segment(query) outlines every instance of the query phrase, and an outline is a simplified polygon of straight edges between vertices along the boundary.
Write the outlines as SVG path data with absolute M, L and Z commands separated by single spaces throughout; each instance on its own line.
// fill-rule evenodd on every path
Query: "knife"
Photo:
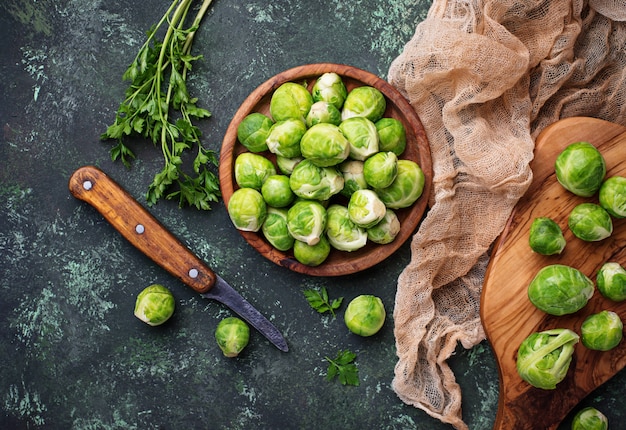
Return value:
M 134 246 L 160 266 L 204 297 L 223 303 L 254 327 L 279 349 L 284 352 L 288 351 L 287 343 L 281 333 L 266 318 L 183 244 L 125 190 L 117 183 L 98 168 L 93 166 L 85 166 L 76 170 L 71 176 L 69 182 L 69 190 L 74 197 L 88 203 L 100 212 L 109 223 Z

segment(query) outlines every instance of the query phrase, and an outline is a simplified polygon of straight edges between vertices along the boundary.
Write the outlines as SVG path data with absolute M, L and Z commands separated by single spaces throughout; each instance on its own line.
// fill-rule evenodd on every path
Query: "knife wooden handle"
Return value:
M 85 166 L 75 171 L 69 181 L 69 190 L 74 197 L 90 204 L 102 214 L 107 221 L 133 245 L 163 268 L 199 293 L 203 293 L 209 290 L 216 282 L 216 275 L 209 267 L 196 256 L 157 220 L 124 189 L 97 167 L 91 166 Z

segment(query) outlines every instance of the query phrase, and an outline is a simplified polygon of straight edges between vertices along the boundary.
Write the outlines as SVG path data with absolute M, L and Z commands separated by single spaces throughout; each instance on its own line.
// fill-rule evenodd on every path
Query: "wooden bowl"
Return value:
M 378 89 L 386 96 L 387 106 L 384 116 L 396 118 L 405 125 L 407 142 L 406 150 L 399 158 L 409 159 L 418 163 L 424 172 L 425 182 L 423 194 L 411 207 L 395 211 L 401 223 L 401 231 L 392 243 L 384 245 L 369 243 L 358 251 L 348 252 L 332 249 L 330 255 L 321 265 L 314 267 L 301 264 L 296 260 L 291 252 L 283 252 L 276 249 L 266 240 L 261 232 L 256 233 L 240 231 L 245 240 L 267 259 L 279 265 L 300 273 L 316 276 L 336 276 L 353 274 L 376 265 L 391 255 L 414 233 L 422 218 L 427 206 L 432 180 L 432 164 L 429 146 L 422 124 L 414 110 L 403 96 L 387 82 L 373 74 L 360 69 L 345 65 L 326 63 L 299 66 L 279 73 L 262 84 L 247 97 L 235 114 L 224 136 L 220 157 L 219 174 L 221 191 L 226 208 L 231 196 L 237 187 L 234 177 L 234 161 L 239 154 L 248 150 L 237 140 L 237 126 L 250 113 L 259 112 L 271 117 L 269 110 L 270 99 L 274 91 L 284 82 L 306 82 L 310 90 L 321 73 L 334 72 L 341 76 L 348 91 L 359 86 L 368 85 Z M 262 154 L 273 160 L 273 155 L 268 152 Z

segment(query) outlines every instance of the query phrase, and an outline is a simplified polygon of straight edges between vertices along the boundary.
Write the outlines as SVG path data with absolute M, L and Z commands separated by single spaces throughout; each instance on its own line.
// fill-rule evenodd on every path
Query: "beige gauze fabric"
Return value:
M 431 147 L 434 175 L 430 209 L 411 243 L 411 261 L 399 277 L 394 311 L 397 363 L 392 387 L 402 400 L 459 429 L 467 429 L 461 414 L 461 391 L 447 362 L 459 342 L 466 348 L 473 347 L 485 338 L 479 315 L 480 293 L 489 258 L 489 249 L 502 230 L 514 206 L 530 185 L 532 174 L 529 164 L 533 157 L 534 139 L 544 127 L 564 117 L 583 115 L 625 124 L 626 64 L 626 1 L 531 0 L 434 0 L 427 18 L 417 25 L 416 33 L 390 67 L 388 79 L 409 100 L 423 122 Z

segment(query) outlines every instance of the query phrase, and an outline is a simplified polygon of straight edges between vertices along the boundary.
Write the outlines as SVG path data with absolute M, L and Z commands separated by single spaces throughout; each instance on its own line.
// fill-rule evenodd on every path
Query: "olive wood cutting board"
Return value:
M 587 305 L 577 313 L 566 316 L 550 316 L 535 308 L 528 299 L 527 286 L 540 268 L 550 264 L 566 264 L 581 270 L 595 283 L 597 270 L 607 261 L 615 261 L 626 267 L 626 219 L 613 220 L 614 231 L 611 237 L 599 242 L 584 242 L 573 235 L 567 226 L 568 215 L 575 205 L 584 202 L 597 202 L 597 196 L 583 199 L 568 192 L 557 182 L 554 172 L 554 160 L 567 145 L 579 141 L 588 141 L 597 147 L 604 156 L 607 166 L 607 176 L 626 176 L 626 127 L 600 120 L 583 117 L 576 117 L 561 120 L 547 127 L 536 139 L 534 159 L 532 163 L 533 179 L 529 189 L 515 207 L 504 230 L 495 245 L 485 279 L 481 299 L 481 317 L 485 331 L 495 353 L 500 375 L 500 396 L 494 429 L 554 429 L 582 399 L 626 366 L 626 338 L 612 351 L 603 352 L 588 350 L 580 341 L 575 348 L 575 352 L 566 377 L 554 390 L 545 390 L 533 387 L 521 379 L 516 370 L 516 356 L 519 345 L 530 333 L 556 328 L 569 328 L 580 334 L 581 323 L 588 315 L 604 310 L 613 310 L 626 324 L 626 301 L 616 303 L 603 298 L 597 289 Z M 531 252 L 528 242 L 529 229 L 533 220 L 540 216 L 548 216 L 555 220 L 563 231 L 567 244 L 561 255 L 545 256 Z

